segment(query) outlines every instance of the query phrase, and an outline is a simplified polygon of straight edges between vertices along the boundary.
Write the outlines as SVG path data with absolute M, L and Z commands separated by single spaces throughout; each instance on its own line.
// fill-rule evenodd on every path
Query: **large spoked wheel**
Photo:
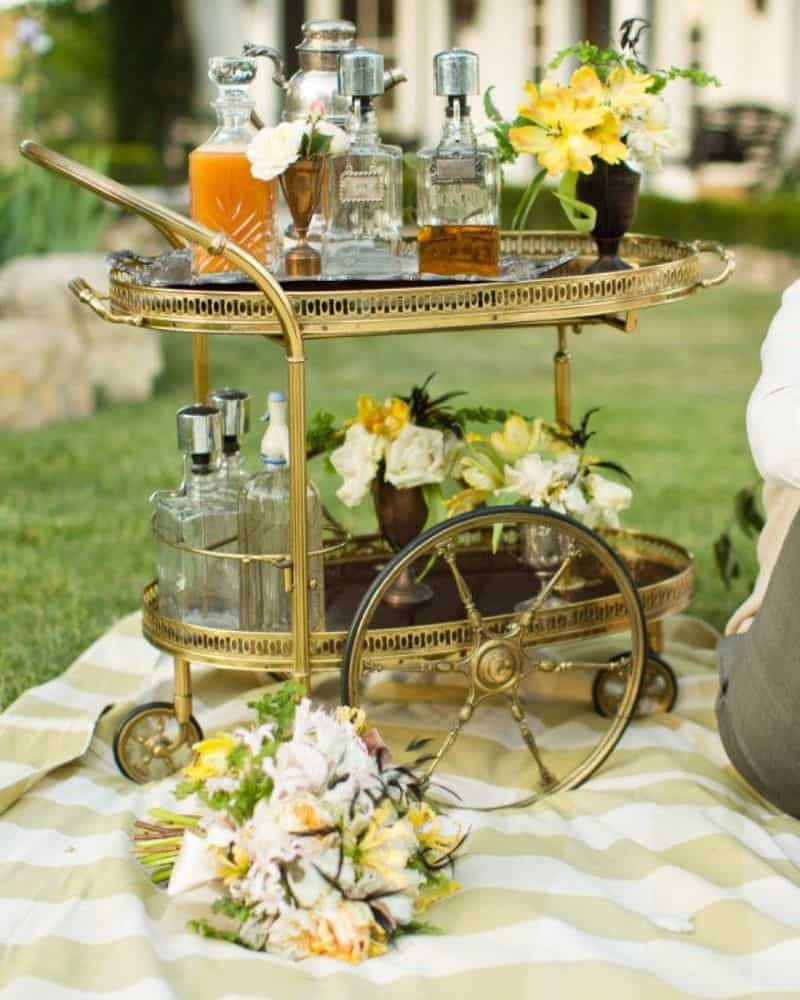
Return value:
M 424 745 L 424 763 L 432 794 L 444 801 L 451 788 L 450 804 L 485 809 L 527 805 L 553 792 L 578 786 L 604 762 L 621 737 L 635 710 L 647 653 L 645 621 L 636 589 L 621 559 L 602 538 L 567 517 L 534 508 L 511 506 L 471 512 L 429 529 L 399 553 L 374 581 L 355 615 L 344 653 L 342 701 L 364 709 L 369 720 L 378 725 L 396 759 L 409 760 L 403 750 Z M 435 596 L 428 604 L 400 612 L 384 603 L 385 595 L 409 568 L 430 586 Z M 619 692 L 611 719 L 598 716 L 592 708 L 594 678 L 612 669 Z M 619 659 L 620 634 L 629 653 Z
M 192 746 L 203 738 L 201 727 L 192 715 L 188 723 L 182 726 L 176 721 L 173 704 L 167 702 L 151 702 L 134 709 L 122 720 L 114 736 L 113 750 L 116 763 L 123 775 L 138 783 L 160 780 L 172 774 L 190 762 L 192 754 Z

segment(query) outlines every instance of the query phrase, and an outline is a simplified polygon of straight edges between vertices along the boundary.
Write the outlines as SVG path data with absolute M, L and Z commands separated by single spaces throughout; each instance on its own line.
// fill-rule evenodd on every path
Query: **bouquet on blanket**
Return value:
M 135 853 L 156 882 L 168 881 L 171 896 L 210 884 L 220 893 L 211 908 L 218 920 L 193 920 L 191 928 L 205 935 L 294 958 L 323 955 L 354 962 L 382 954 L 397 935 L 434 930 L 417 918 L 431 904 L 460 888 L 446 874 L 467 834 L 425 800 L 419 769 L 425 757 L 408 766 L 393 764 L 376 730 L 366 731 L 363 711 L 342 707 L 333 711 L 313 707 L 298 684 L 290 683 L 251 704 L 257 716 L 256 725 L 206 739 L 194 746 L 195 756 L 175 792 L 178 798 L 190 797 L 197 808 L 188 816 L 153 809 L 154 822 L 136 822 Z

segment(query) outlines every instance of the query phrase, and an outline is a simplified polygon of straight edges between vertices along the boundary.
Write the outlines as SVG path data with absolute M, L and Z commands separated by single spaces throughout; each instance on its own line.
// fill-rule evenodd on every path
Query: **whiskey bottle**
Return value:
M 499 269 L 500 173 L 497 157 L 492 149 L 478 145 L 467 98 L 479 93 L 479 60 L 475 53 L 460 48 L 438 52 L 434 58 L 435 93 L 447 98 L 446 118 L 439 143 L 434 147 L 420 150 L 417 156 L 417 207 L 419 272 L 447 275 L 463 275 L 497 276 Z
M 250 475 L 241 454 L 241 438 L 250 428 L 250 396 L 242 390 L 227 387 L 222 389 L 212 391 L 209 396 L 209 403 L 220 411 L 222 427 L 222 449 L 220 473 L 225 484 L 237 496 Z
M 329 158 L 328 164 L 328 215 L 322 250 L 322 270 L 325 275 L 341 277 L 377 277 L 395 275 L 400 271 L 398 256 L 401 240 L 402 216 L 402 150 L 398 147 L 381 143 L 373 100 L 384 92 L 383 56 L 369 49 L 357 48 L 340 54 L 338 65 L 339 91 L 352 99 L 350 131 L 352 143 L 349 152 Z
M 290 494 L 288 433 L 286 396 L 281 392 L 270 392 L 268 399 L 268 426 L 261 443 L 262 470 L 249 479 L 240 495 L 239 514 L 239 535 L 242 551 L 252 555 L 288 555 L 290 548 Z M 252 631 L 280 632 L 289 630 L 291 622 L 291 602 L 283 566 L 270 561 L 254 561 L 247 566 L 242 581 L 242 603 L 243 627 Z M 309 576 L 316 582 L 309 594 L 309 623 L 313 630 L 324 630 L 324 564 L 320 551 L 322 547 L 322 507 L 319 491 L 309 480 L 306 501 L 309 551 L 318 553 L 309 558 Z
M 192 550 L 236 551 L 238 503 L 230 490 L 226 488 L 219 474 L 222 431 L 220 413 L 215 407 L 195 405 L 179 409 L 177 416 L 178 444 L 185 461 L 184 481 L 180 490 L 155 493 L 152 498 L 155 528 L 160 541 L 159 566 L 159 604 L 161 613 L 167 617 L 211 628 L 234 629 L 239 628 L 239 561 L 208 556 Z

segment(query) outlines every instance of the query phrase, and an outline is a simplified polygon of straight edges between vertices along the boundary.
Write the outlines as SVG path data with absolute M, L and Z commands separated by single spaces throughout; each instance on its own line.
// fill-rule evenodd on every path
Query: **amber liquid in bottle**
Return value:
M 279 184 L 277 180 L 265 181 L 254 178 L 251 173 L 250 163 L 244 151 L 217 151 L 200 147 L 189 155 L 190 217 L 217 232 L 221 232 L 261 262 L 269 266 L 272 262 L 277 235 L 275 230 Z M 215 273 L 238 269 L 222 256 L 210 254 L 198 246 L 194 248 L 194 268 L 197 273 Z
M 495 278 L 499 273 L 499 256 L 500 248 L 499 227 L 490 225 L 427 225 L 420 228 L 417 235 L 420 272 L 448 275 L 471 274 Z

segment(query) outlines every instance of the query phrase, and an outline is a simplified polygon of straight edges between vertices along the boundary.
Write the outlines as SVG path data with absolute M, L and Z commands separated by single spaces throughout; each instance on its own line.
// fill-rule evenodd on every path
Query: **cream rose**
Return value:
M 254 177 L 267 181 L 277 177 L 299 158 L 301 146 L 305 133 L 305 124 L 301 121 L 283 122 L 274 127 L 263 128 L 254 136 L 247 149 L 247 156 L 251 163 L 251 172 Z
M 592 499 L 587 512 L 588 518 L 596 524 L 606 524 L 612 527 L 619 527 L 619 513 L 630 506 L 632 499 L 632 492 L 627 486 L 608 480 L 596 473 L 592 473 L 587 478 L 587 485 Z
M 544 460 L 538 453 L 531 453 L 523 457 L 512 466 L 506 466 L 505 471 L 507 488 L 539 506 L 547 504 L 548 499 L 547 495 L 555 479 L 555 466 L 552 461 Z
M 386 457 L 386 481 L 398 488 L 411 488 L 426 484 L 441 483 L 445 478 L 444 436 L 441 431 L 407 423 L 399 435 L 389 446 Z
M 337 496 L 348 508 L 358 506 L 365 498 L 377 472 L 377 466 L 383 455 L 385 443 L 382 438 L 367 431 L 362 424 L 356 423 L 347 430 L 344 443 L 331 454 L 331 462 L 335 470 L 343 478 L 343 483 L 337 492 Z

